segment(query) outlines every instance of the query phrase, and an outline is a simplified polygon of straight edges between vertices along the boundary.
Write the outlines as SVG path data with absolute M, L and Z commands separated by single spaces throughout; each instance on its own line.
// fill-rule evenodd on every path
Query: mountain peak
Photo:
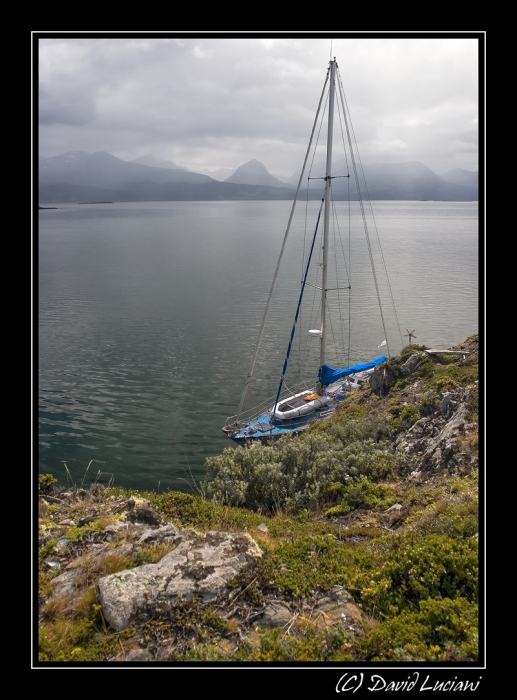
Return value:
M 278 187 L 287 187 L 291 188 L 292 186 L 283 182 L 270 174 L 264 164 L 253 158 L 242 165 L 229 177 L 224 181 L 229 183 L 255 185 L 264 185 Z

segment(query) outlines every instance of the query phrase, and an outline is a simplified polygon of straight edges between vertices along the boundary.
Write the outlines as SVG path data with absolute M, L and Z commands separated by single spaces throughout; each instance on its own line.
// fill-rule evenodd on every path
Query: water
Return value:
M 39 472 L 54 474 L 61 483 L 67 484 L 66 466 L 75 483 L 97 481 L 133 488 L 157 490 L 190 490 L 189 484 L 203 477 L 205 459 L 234 444 L 220 431 L 227 417 L 236 413 L 292 203 L 265 201 L 261 202 L 158 202 L 87 205 L 56 204 L 57 209 L 40 211 L 38 250 Z M 447 349 L 478 330 L 478 211 L 477 202 L 386 202 L 374 202 L 374 211 L 402 335 L 414 329 L 417 343 Z M 275 392 L 286 349 L 300 287 L 304 226 L 304 204 L 298 208 L 256 369 L 253 395 L 260 400 Z M 360 301 L 359 311 L 350 310 L 351 362 L 365 361 L 383 352 L 376 347 L 385 338 L 364 242 L 351 243 L 352 292 L 336 291 L 330 301 L 335 338 L 329 341 L 329 365 L 336 346 L 348 340 L 348 310 L 345 303 L 346 336 L 337 333 L 338 297 Z M 315 304 L 313 319 L 302 323 L 293 348 L 292 372 L 297 373 L 304 354 L 313 362 L 308 377 L 317 370 L 317 340 L 307 345 L 307 327 L 319 327 L 314 289 L 308 287 L 304 308 Z M 396 332 L 396 318 L 387 305 L 384 314 L 391 354 L 396 354 L 407 341 Z M 378 284 L 382 299 L 390 298 L 377 255 Z M 355 203 L 351 218 L 354 226 L 361 220 Z M 371 241 L 375 243 L 375 228 L 370 224 Z M 319 204 L 313 201 L 308 207 L 313 213 Z M 341 248 L 339 241 L 331 241 L 330 247 Z

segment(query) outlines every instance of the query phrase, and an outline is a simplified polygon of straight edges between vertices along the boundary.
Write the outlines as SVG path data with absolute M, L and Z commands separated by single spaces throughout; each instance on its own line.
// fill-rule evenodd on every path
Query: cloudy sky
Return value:
M 135 38 L 99 37 L 75 38 L 69 34 L 56 38 L 40 37 L 38 42 L 39 122 L 39 154 L 49 158 L 72 150 L 108 152 L 126 161 L 148 154 L 194 170 L 234 168 L 255 157 L 273 174 L 288 177 L 301 166 L 331 53 L 331 37 L 325 38 L 209 38 L 205 36 L 172 35 L 161 39 L 145 33 Z M 479 67 L 478 62 L 478 40 L 467 35 L 462 38 L 398 38 L 385 34 L 370 39 L 332 37 L 332 53 L 337 59 L 363 163 L 420 161 L 439 174 L 453 168 L 478 170 Z

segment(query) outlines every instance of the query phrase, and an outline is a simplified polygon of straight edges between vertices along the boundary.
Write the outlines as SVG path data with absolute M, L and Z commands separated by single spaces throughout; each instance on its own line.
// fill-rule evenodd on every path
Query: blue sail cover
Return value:
M 347 368 L 335 369 L 326 364 L 320 367 L 318 374 L 318 378 L 323 386 L 327 386 L 337 381 L 354 373 L 374 368 L 387 360 L 387 356 L 383 355 L 369 362 L 355 365 Z

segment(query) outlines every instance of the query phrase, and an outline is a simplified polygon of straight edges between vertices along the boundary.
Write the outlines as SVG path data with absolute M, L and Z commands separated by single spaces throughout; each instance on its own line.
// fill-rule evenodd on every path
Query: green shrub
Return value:
M 232 506 L 240 506 L 266 513 L 281 511 L 296 513 L 305 510 L 314 510 L 336 501 L 336 491 L 349 481 L 364 476 L 375 481 L 394 475 L 396 470 L 396 459 L 372 440 L 356 441 L 344 446 L 340 440 L 323 434 L 307 434 L 302 438 L 285 437 L 268 446 L 255 443 L 245 447 L 225 449 L 222 455 L 207 460 L 207 476 L 200 486 L 204 496 L 217 503 Z
M 385 621 L 376 626 L 359 641 L 358 647 L 368 661 L 460 661 L 465 662 L 477 660 L 478 656 L 478 606 L 462 598 L 453 599 L 431 599 L 419 601 L 417 610 L 405 610 L 400 615 Z
M 54 484 L 57 483 L 57 479 L 52 476 L 54 475 L 48 474 L 40 474 L 38 482 L 39 489 L 39 493 L 49 493 L 52 489 Z
M 378 485 L 361 476 L 358 480 L 348 484 L 345 489 L 345 493 L 340 505 L 327 511 L 326 514 L 330 516 L 343 515 L 357 509 L 375 509 L 380 508 L 385 509 L 397 501 L 397 498 L 393 496 L 393 492 L 389 489 Z
M 386 549 L 384 563 L 372 573 L 369 583 L 362 588 L 361 600 L 365 609 L 387 616 L 397 614 L 409 605 L 413 605 L 428 598 L 452 598 L 463 597 L 470 601 L 475 602 L 477 598 L 478 580 L 478 561 L 477 542 L 472 539 L 451 538 L 445 535 L 433 535 L 423 536 L 419 534 L 403 536 L 384 542 Z
M 397 431 L 410 428 L 420 417 L 420 411 L 414 404 L 410 403 L 404 404 L 396 404 L 389 408 L 389 414 L 393 417 L 390 426 L 393 430 Z
M 286 634 L 280 629 L 273 629 L 259 632 L 260 645 L 259 649 L 253 649 L 249 646 L 245 646 L 239 651 L 237 658 L 241 660 L 248 660 L 256 662 L 287 662 L 292 661 L 305 662 L 350 661 L 354 659 L 346 649 L 352 644 L 345 645 L 349 638 L 343 631 L 336 629 L 329 629 L 320 634 L 308 629 L 304 631 L 297 629 L 296 633 Z

